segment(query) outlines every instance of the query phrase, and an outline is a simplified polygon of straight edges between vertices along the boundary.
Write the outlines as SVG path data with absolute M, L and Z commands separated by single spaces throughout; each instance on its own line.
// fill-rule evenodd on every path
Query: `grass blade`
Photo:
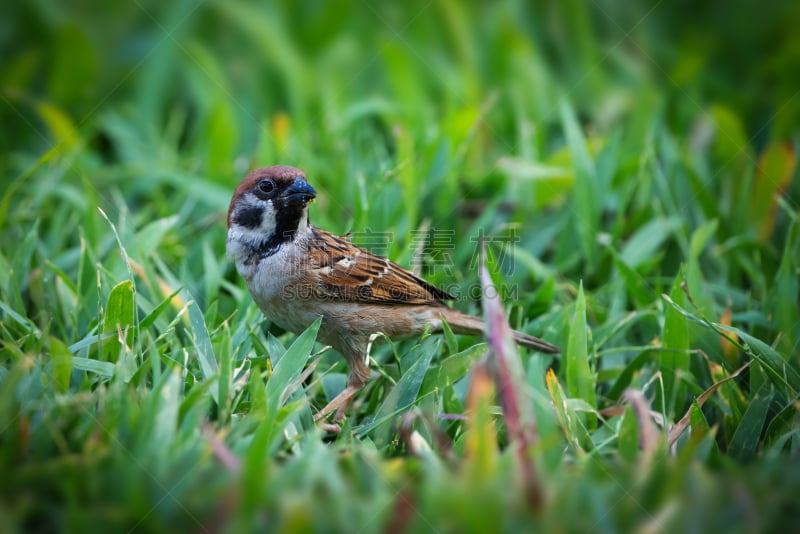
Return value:
M 279 406 L 284 392 L 300 374 L 312 351 L 322 319 L 321 316 L 301 334 L 297 338 L 286 351 L 275 366 L 267 382 L 265 390 L 267 406 L 267 420 L 273 419 Z
M 747 460 L 751 458 L 755 455 L 759 443 L 762 430 L 764 427 L 770 405 L 774 396 L 774 392 L 769 392 L 765 394 L 757 394 L 750 403 L 731 440 L 729 447 L 729 453 L 734 457 L 740 460 Z
M 575 170 L 575 180 L 573 189 L 575 226 L 581 247 L 586 257 L 590 269 L 594 267 L 597 257 L 598 216 L 600 212 L 600 201 L 603 197 L 599 194 L 595 167 L 584 137 L 579 125 L 573 109 L 565 99 L 560 102 L 561 118 L 572 160 L 572 164 Z
M 575 304 L 575 310 L 571 319 L 565 361 L 567 385 L 571 396 L 581 398 L 594 408 L 597 407 L 594 386 L 594 378 L 590 367 L 587 346 L 586 307 L 582 281 L 581 282 Z M 592 416 L 586 414 L 585 419 L 586 424 L 592 429 L 596 424 Z
M 129 280 L 124 280 L 113 287 L 108 297 L 103 320 L 102 334 L 119 333 L 103 342 L 102 358 L 105 361 L 117 361 L 121 351 L 129 347 L 133 332 L 128 330 L 133 327 L 135 319 L 135 311 L 133 281 Z
M 216 379 L 218 374 L 218 365 L 214 353 L 213 348 L 203 313 L 189 291 L 184 289 L 185 294 L 181 298 L 188 303 L 186 306 L 188 314 L 188 323 L 190 335 L 197 359 L 204 379 L 209 380 Z M 213 388 L 212 393 L 215 402 L 219 402 L 219 388 Z
M 659 353 L 658 358 L 662 372 L 664 386 L 665 404 L 669 413 L 664 414 L 669 418 L 683 408 L 685 393 L 685 388 L 682 384 L 683 377 L 688 373 L 690 361 L 688 350 L 689 344 L 688 322 L 686 317 L 670 306 L 665 311 L 663 334 L 663 351 Z M 680 272 L 673 283 L 670 297 L 678 304 L 684 307 L 684 293 L 682 289 L 683 276 Z M 655 406 L 661 406 L 660 402 L 656 401 Z

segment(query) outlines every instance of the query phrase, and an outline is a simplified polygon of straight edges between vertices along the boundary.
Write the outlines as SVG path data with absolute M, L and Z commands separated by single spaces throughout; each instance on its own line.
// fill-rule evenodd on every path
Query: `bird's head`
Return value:
M 316 196 L 316 190 L 309 184 L 303 171 L 289 166 L 273 166 L 256 169 L 246 175 L 235 190 L 229 207 L 227 220 L 228 230 L 228 250 L 231 254 L 231 240 L 237 245 L 259 249 L 261 253 L 268 253 L 277 249 L 284 243 L 292 240 L 308 227 L 308 205 Z

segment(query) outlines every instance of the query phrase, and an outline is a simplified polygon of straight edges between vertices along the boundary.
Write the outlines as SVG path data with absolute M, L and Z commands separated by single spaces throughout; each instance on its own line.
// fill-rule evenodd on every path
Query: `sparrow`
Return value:
M 251 295 L 263 314 L 273 323 L 288 331 L 299 334 L 321 316 L 318 341 L 331 346 L 345 358 L 350 370 L 345 389 L 314 415 L 315 422 L 335 411 L 334 421 L 342 421 L 353 397 L 368 381 L 371 373 L 366 360 L 371 336 L 379 332 L 393 339 L 418 336 L 426 331 L 441 332 L 444 321 L 457 334 L 478 335 L 484 333 L 484 323 L 480 318 L 463 313 L 445 305 L 455 297 L 393 262 L 354 245 L 346 238 L 337 236 L 310 224 L 308 207 L 317 194 L 302 170 L 288 166 L 273 166 L 254 170 L 245 176 L 234 192 L 228 211 L 226 252 L 245 281 Z M 514 340 L 520 345 L 545 353 L 559 353 L 558 347 L 523 332 L 513 331 Z

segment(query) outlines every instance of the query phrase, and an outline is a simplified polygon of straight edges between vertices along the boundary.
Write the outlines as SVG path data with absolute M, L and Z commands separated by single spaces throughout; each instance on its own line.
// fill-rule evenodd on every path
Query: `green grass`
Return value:
M 295 531 L 515 531 L 532 526 L 554 531 L 769 531 L 800 528 L 800 287 L 800 185 L 796 163 L 800 102 L 795 30 L 800 12 L 791 2 L 733 12 L 704 7 L 687 20 L 679 6 L 599 3 L 530 8 L 511 2 L 478 9 L 451 2 L 383 4 L 335 2 L 311 11 L 238 2 L 176 3 L 67 7 L 38 3 L 8 8 L 0 79 L 0 172 L 0 521 L 8 531 Z M 266 323 L 225 255 L 225 215 L 231 192 L 248 168 L 277 163 L 301 166 L 320 195 L 310 212 L 314 224 L 341 234 L 348 233 L 460 295 L 457 308 L 487 316 L 490 342 L 451 334 L 374 345 L 371 382 L 358 396 L 339 436 L 317 430 L 310 415 L 343 387 L 347 370 L 340 356 L 315 343 L 316 325 L 297 337 Z M 517 351 L 506 343 L 504 317 L 515 327 L 545 338 L 565 350 L 557 357 Z M 488 237 L 485 277 L 478 276 L 480 236 Z

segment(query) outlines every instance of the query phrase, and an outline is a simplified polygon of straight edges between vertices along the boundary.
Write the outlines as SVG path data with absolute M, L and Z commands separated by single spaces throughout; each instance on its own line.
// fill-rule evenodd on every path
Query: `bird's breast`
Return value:
M 293 246 L 283 246 L 275 254 L 261 259 L 253 266 L 237 264 L 237 268 L 246 281 L 247 286 L 254 300 L 266 317 L 284 329 L 297 333 L 304 331 L 320 314 L 313 300 L 312 284 L 307 277 L 308 269 L 301 250 Z

